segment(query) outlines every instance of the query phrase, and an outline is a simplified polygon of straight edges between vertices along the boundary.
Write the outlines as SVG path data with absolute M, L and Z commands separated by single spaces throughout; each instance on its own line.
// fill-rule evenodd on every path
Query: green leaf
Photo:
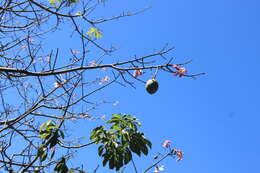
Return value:
M 93 28 L 90 28 L 86 34 L 90 37 L 93 37 L 97 39 L 102 38 L 102 34 L 100 30 L 97 28 L 91 27 Z
M 120 119 L 122 118 L 122 115 L 118 114 L 112 114 L 113 117 Z
M 41 144 L 38 149 L 37 155 L 38 155 L 41 162 L 44 162 L 42 161 L 46 160 L 47 156 L 47 148 L 45 147 Z
M 35 167 L 34 169 L 34 173 L 40 173 L 40 168 L 39 167 Z
M 115 167 L 115 156 L 113 154 L 109 160 L 109 168 L 112 169 Z
M 116 130 L 121 131 L 123 129 L 118 125 L 116 124 L 111 127 L 112 130 Z
M 124 158 L 124 163 L 125 165 L 129 163 L 132 159 L 132 155 L 131 151 L 127 148 L 126 148 L 125 152 L 124 155 L 125 153 Z
M 102 165 L 105 166 L 106 166 L 106 165 L 108 161 L 108 158 L 106 154 L 103 161 L 102 160 Z
M 148 149 L 146 145 L 142 145 L 140 148 L 143 154 L 146 155 L 148 154 Z
M 79 1 L 77 0 L 70 0 L 70 3 L 77 3 Z
M 51 123 L 52 124 L 47 125 L 45 129 L 47 130 L 45 131 L 51 131 L 57 128 L 56 125 Z
M 130 147 L 131 151 L 135 153 L 139 156 L 141 155 L 141 150 L 139 146 L 138 147 L 138 143 L 132 140 L 130 142 Z
M 124 161 L 123 163 L 124 158 L 123 153 L 125 151 L 119 151 L 117 155 L 116 171 L 117 171 L 124 165 Z
M 60 0 L 48 0 L 50 4 L 54 4 L 59 3 L 62 1 Z
M 40 131 L 44 129 L 45 129 L 45 127 L 49 125 L 52 121 L 53 120 L 50 120 L 44 123 L 40 126 Z
M 101 156 L 103 152 L 104 148 L 104 146 L 102 145 L 98 147 L 98 155 Z
M 69 170 L 66 164 L 66 159 L 63 157 L 60 162 L 58 162 L 54 169 L 54 171 L 57 171 L 59 173 L 68 173 Z
M 152 144 L 148 139 L 144 138 L 143 139 L 145 142 L 149 147 L 150 148 L 152 148 Z
M 75 170 L 71 168 L 72 169 L 69 169 L 68 173 L 75 173 Z
M 49 142 L 45 144 L 48 145 L 49 143 L 49 148 L 53 148 L 58 142 L 58 136 L 59 138 L 58 133 L 57 131 L 53 134 L 52 138 L 48 141 Z
M 107 124 L 118 123 L 119 123 L 120 119 L 113 117 L 115 118 L 112 118 L 106 122 Z
M 48 139 L 51 135 L 51 133 L 49 132 L 45 133 L 44 132 L 41 136 L 40 134 L 40 138 L 43 140 L 44 139 Z
M 44 153 L 40 156 L 40 158 L 41 162 L 45 161 L 47 157 L 47 152 L 46 152 Z

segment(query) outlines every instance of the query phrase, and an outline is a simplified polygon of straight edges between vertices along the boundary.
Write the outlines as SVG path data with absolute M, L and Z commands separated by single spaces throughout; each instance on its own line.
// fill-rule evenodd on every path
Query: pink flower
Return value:
M 137 77 L 143 74 L 143 71 L 139 69 L 137 70 L 135 70 L 133 74 L 133 77 Z
M 36 40 L 30 37 L 29 39 L 28 39 L 30 43 L 34 42 Z
M 55 82 L 54 84 L 54 88 L 58 88 L 62 86 L 63 84 L 59 82 Z
M 107 76 L 106 76 L 99 81 L 101 82 L 107 82 L 111 79 Z
M 64 82 L 60 82 L 58 81 L 54 83 L 54 88 L 58 88 L 63 86 L 67 81 L 65 80 L 62 81 Z
M 98 65 L 97 64 L 96 61 L 91 61 L 90 64 L 90 66 L 94 67 Z
M 103 67 L 102 69 L 101 67 L 101 71 L 107 71 L 107 68 Z
M 80 118 L 86 118 L 90 120 L 94 120 L 94 118 L 88 114 L 86 113 L 82 113 L 81 115 L 80 113 Z
M 23 49 L 27 49 L 29 47 L 27 45 L 23 45 L 22 48 Z
M 171 141 L 169 140 L 165 140 L 162 145 L 164 148 L 169 148 L 170 146 Z
M 175 77 L 176 76 L 182 77 L 184 74 L 185 73 L 187 73 L 187 70 L 184 68 L 179 66 L 179 65 L 174 64 L 171 66 L 177 70 L 178 71 L 174 72 Z
M 177 162 L 183 160 L 184 153 L 180 150 L 176 149 L 172 150 L 175 152 L 173 154 L 177 156 L 178 158 L 176 160 Z
M 51 57 L 49 56 L 47 57 L 46 58 L 46 62 L 50 62 L 51 61 Z
M 80 53 L 80 51 L 73 49 L 71 50 L 73 55 L 76 55 Z

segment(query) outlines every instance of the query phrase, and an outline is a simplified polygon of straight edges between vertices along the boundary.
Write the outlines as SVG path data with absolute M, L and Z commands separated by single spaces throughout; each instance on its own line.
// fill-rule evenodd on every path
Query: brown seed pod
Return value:
M 145 88 L 146 86 L 146 91 L 150 94 L 154 94 L 158 89 L 159 86 L 157 81 L 154 79 L 149 79 L 146 83 Z

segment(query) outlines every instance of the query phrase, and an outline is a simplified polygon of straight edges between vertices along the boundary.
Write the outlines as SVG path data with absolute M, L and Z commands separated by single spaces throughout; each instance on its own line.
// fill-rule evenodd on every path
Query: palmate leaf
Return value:
M 90 139 L 96 142 L 96 144 L 102 144 L 98 148 L 98 155 L 103 157 L 103 167 L 108 163 L 110 169 L 118 170 L 125 165 L 129 163 L 132 159 L 132 153 L 134 153 L 141 157 L 141 154 L 148 155 L 148 148 L 151 148 L 151 142 L 144 137 L 144 134 L 138 131 L 138 128 L 140 125 L 136 118 L 129 115 L 113 114 L 111 119 L 106 122 L 110 127 L 107 131 L 104 126 L 100 126 L 93 129 L 91 135 Z

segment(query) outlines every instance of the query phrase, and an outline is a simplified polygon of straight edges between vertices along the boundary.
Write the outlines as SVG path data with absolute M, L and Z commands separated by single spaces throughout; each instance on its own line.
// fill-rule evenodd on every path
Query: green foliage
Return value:
M 52 4 L 60 3 L 62 1 L 60 0 L 49 0 L 49 3 Z
M 40 168 L 39 167 L 35 167 L 34 169 L 34 173 L 40 173 Z
M 44 147 L 45 146 L 41 144 L 38 149 L 38 151 L 37 155 L 38 155 L 41 162 L 45 161 L 47 157 L 47 152 L 48 154 L 47 149 L 48 148 Z
M 94 141 L 97 144 L 102 144 L 98 148 L 98 155 L 103 157 L 103 167 L 109 162 L 109 168 L 119 170 L 123 166 L 129 163 L 132 159 L 132 153 L 134 153 L 141 157 L 142 152 L 144 155 L 148 155 L 148 147 L 151 149 L 152 145 L 150 141 L 144 137 L 144 134 L 138 131 L 138 127 L 140 127 L 140 122 L 138 122 L 136 118 L 128 115 L 113 114 L 113 117 L 106 123 L 112 126 L 107 131 L 104 126 L 100 126 L 93 129 L 91 135 L 90 139 Z
M 66 4 L 69 5 L 74 4 L 72 3 L 76 3 L 79 1 L 77 0 L 65 0 Z M 48 0 L 50 4 L 54 4 L 61 3 L 61 0 Z
M 100 30 L 97 28 L 91 27 L 86 34 L 90 37 L 93 37 L 97 39 L 102 38 L 102 34 Z
M 39 135 L 42 140 L 43 140 L 43 145 L 44 143 L 46 147 L 49 146 L 49 148 L 52 148 L 57 144 L 60 137 L 64 138 L 64 134 L 53 121 L 50 120 L 48 121 L 42 125 L 40 127 Z
M 40 137 L 43 141 L 38 150 L 38 155 L 40 159 L 40 161 L 45 161 L 47 157 L 48 153 L 48 148 L 51 149 L 56 145 L 58 144 L 60 136 L 62 138 L 64 138 L 64 134 L 53 121 L 49 120 L 40 126 L 39 135 Z M 55 154 L 55 150 L 53 150 L 50 158 L 53 158 L 54 154 Z
M 86 172 L 82 170 L 78 167 L 79 168 L 70 168 L 70 170 L 66 164 L 66 160 L 63 156 L 61 159 L 56 165 L 54 169 L 55 172 L 60 173 L 86 173 Z
M 58 162 L 54 169 L 54 171 L 56 171 L 58 173 L 68 173 L 69 171 L 69 170 L 66 164 L 66 160 L 64 157 L 59 161 L 61 162 Z
M 80 168 L 74 168 L 76 169 L 72 168 L 70 169 L 69 169 L 68 173 L 87 173 L 84 171 L 80 170 Z

